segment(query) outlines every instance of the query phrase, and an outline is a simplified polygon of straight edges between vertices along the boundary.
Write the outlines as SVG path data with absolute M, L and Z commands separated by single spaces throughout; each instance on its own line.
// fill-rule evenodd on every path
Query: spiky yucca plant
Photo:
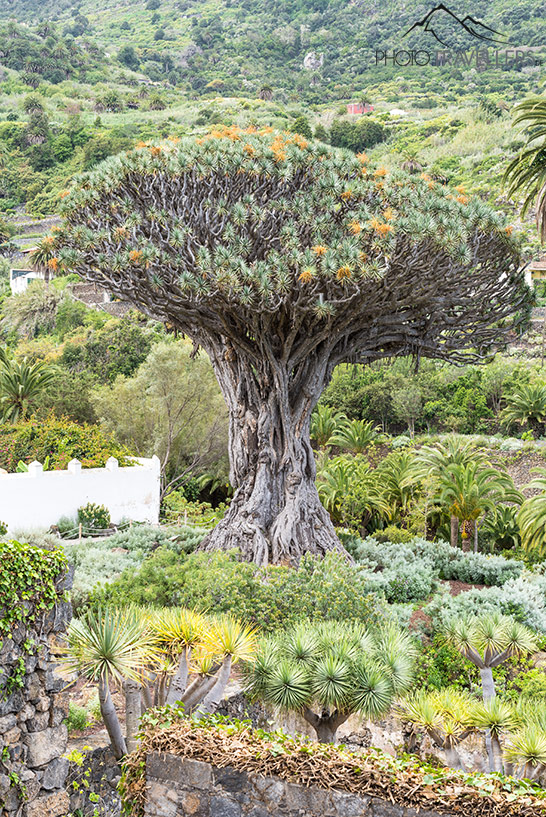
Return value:
M 144 621 L 135 611 L 100 609 L 96 611 L 89 611 L 83 618 L 72 620 L 68 632 L 68 644 L 65 661 L 69 669 L 76 671 L 88 680 L 97 683 L 102 717 L 110 738 L 115 758 L 120 759 L 127 751 L 127 745 L 112 698 L 110 690 L 110 683 L 121 685 L 128 679 L 140 683 L 147 668 L 157 657 L 158 653 L 156 640 Z
M 376 718 L 386 713 L 395 699 L 409 688 L 413 677 L 413 660 L 415 653 L 411 638 L 391 625 L 375 634 L 368 633 L 362 626 L 343 623 L 326 622 L 319 624 L 302 623 L 281 634 L 265 639 L 260 643 L 255 662 L 247 673 L 247 690 L 252 697 L 265 700 L 282 709 L 298 711 L 313 728 L 320 742 L 335 742 L 337 729 L 356 711 L 369 718 Z
M 476 702 L 466 691 L 455 688 L 447 688 L 442 690 L 426 693 L 418 693 L 405 699 L 398 705 L 397 710 L 402 720 L 418 729 L 424 729 L 435 743 L 445 751 L 448 764 L 453 768 L 464 769 L 457 747 L 474 730 L 474 714 Z
M 231 481 L 236 493 L 225 517 L 201 544 L 202 549 L 239 548 L 244 558 L 261 563 L 299 560 L 306 551 L 318 554 L 341 549 L 331 521 L 318 499 L 309 433 L 310 416 L 336 364 L 345 361 L 364 362 L 405 354 L 462 361 L 479 358 L 486 349 L 506 343 L 514 327 L 525 321 L 531 297 L 520 268 L 519 249 L 500 217 L 478 198 L 458 195 L 429 179 L 371 166 L 364 154 L 357 156 L 283 131 L 216 127 L 208 136 L 143 145 L 76 179 L 62 206 L 65 223 L 55 240 L 59 264 L 135 303 L 142 311 L 179 329 L 207 350 L 229 408 Z
M 452 620 L 445 625 L 444 632 L 447 642 L 453 646 L 466 658 L 479 668 L 481 678 L 484 702 L 494 699 L 496 693 L 492 670 L 512 656 L 524 657 L 537 649 L 537 640 L 535 634 L 525 626 L 510 617 L 497 614 L 485 615 Z

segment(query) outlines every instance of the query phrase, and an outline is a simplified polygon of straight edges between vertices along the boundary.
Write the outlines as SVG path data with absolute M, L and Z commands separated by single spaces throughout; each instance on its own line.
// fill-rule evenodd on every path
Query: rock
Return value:
M 48 712 L 50 705 L 50 701 L 48 697 L 44 696 L 41 696 L 37 699 L 35 707 L 37 712 Z
M 70 805 L 68 794 L 63 791 L 40 797 L 28 804 L 26 813 L 27 817 L 63 817 L 68 813 Z
M 324 60 L 324 56 L 322 53 L 318 54 L 312 51 L 305 55 L 303 62 L 304 69 L 309 70 L 316 70 L 320 69 L 323 65 Z
M 39 732 L 29 733 L 25 736 L 24 741 L 28 748 L 28 764 L 32 767 L 40 767 L 61 756 L 66 749 L 68 732 L 66 725 L 63 724 L 57 727 L 45 729 Z
M 27 728 L 29 732 L 39 732 L 48 727 L 49 725 L 50 715 L 48 710 L 44 712 L 36 713 L 34 717 L 30 719 L 27 723 Z
M 3 734 L 14 728 L 17 724 L 17 719 L 15 715 L 11 713 L 0 718 L 0 734 Z
M 21 710 L 18 715 L 18 722 L 26 721 L 32 718 L 35 714 L 35 708 L 31 703 L 26 703 Z
M 6 716 L 6 714 L 19 712 L 24 704 L 23 697 L 21 692 L 15 692 L 6 699 L 0 698 L 0 717 Z
M 241 813 L 241 807 L 238 803 L 226 797 L 218 796 L 212 796 L 210 803 L 210 813 L 216 817 L 240 817 Z
M 21 730 L 16 727 L 3 734 L 3 740 L 5 745 L 14 745 L 20 742 L 21 734 Z
M 56 674 L 54 666 L 50 666 L 46 672 L 45 677 L 45 688 L 47 692 L 54 693 L 58 693 L 62 691 L 65 686 L 65 680 Z
M 42 780 L 42 787 L 47 790 L 59 789 L 63 788 L 69 769 L 69 762 L 67 759 L 59 757 L 49 763 L 44 772 Z

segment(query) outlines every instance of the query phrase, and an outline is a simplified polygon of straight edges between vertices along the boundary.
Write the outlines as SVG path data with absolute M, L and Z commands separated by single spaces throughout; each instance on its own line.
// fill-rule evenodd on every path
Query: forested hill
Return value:
M 34 26 L 40 22 L 54 22 L 58 33 L 79 43 L 91 38 L 114 55 L 127 45 L 127 67 L 140 70 L 157 82 L 170 74 L 171 83 L 185 82 L 198 95 L 216 88 L 220 93 L 236 95 L 264 84 L 307 93 L 312 97 L 338 98 L 376 77 L 382 69 L 375 66 L 376 49 L 439 47 L 436 35 L 451 48 L 489 45 L 516 48 L 541 48 L 546 42 L 546 20 L 543 0 L 520 0 L 516 3 L 505 0 L 455 0 L 434 12 L 433 33 L 418 25 L 406 38 L 404 34 L 416 23 L 423 22 L 436 6 L 434 2 L 416 4 L 402 0 L 353 0 L 286 0 L 276 3 L 266 0 L 85 0 L 0 0 L 0 14 Z M 460 21 L 469 21 L 472 31 L 492 36 L 492 40 L 481 40 L 466 31 Z

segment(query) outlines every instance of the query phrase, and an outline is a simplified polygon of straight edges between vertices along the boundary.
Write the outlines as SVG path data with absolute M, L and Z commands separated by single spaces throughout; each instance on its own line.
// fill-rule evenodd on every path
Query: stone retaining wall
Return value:
M 55 663 L 51 650 L 59 634 L 65 631 L 72 614 L 70 604 L 62 598 L 71 584 L 71 577 L 64 577 L 57 583 L 58 603 L 49 612 L 38 617 L 31 631 L 20 624 L 14 627 L 10 637 L 0 642 L 0 665 L 4 679 L 24 662 L 24 679 L 21 687 L 6 695 L 3 688 L 0 693 L 0 806 L 2 817 L 64 817 L 69 811 L 69 799 L 64 787 L 69 764 L 63 756 L 67 746 L 67 727 L 62 723 L 68 713 L 68 700 L 63 691 L 66 682 L 55 673 Z M 30 654 L 23 644 L 30 638 L 37 647 Z
M 147 801 L 145 812 L 146 817 L 251 817 L 443 817 L 439 813 L 400 806 L 375 797 L 357 796 L 346 792 L 302 786 L 276 778 L 267 778 L 242 772 L 229 767 L 217 768 L 203 762 L 188 760 L 169 754 L 150 753 L 146 759 Z

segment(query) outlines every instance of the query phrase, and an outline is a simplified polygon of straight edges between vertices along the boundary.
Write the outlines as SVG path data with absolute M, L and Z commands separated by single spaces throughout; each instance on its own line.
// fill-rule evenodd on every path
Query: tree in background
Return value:
M 136 304 L 147 314 L 170 323 L 207 350 L 230 412 L 230 480 L 236 491 L 226 516 L 201 544 L 204 549 L 239 548 L 244 558 L 260 563 L 298 560 L 305 551 L 321 554 L 341 547 L 328 514 L 320 504 L 315 483 L 315 462 L 309 439 L 310 415 L 335 366 L 345 360 L 365 362 L 401 354 L 466 361 L 503 342 L 526 316 L 530 300 L 516 246 L 499 217 L 478 199 L 454 198 L 448 190 L 429 181 L 369 166 L 364 155 L 357 157 L 293 135 L 232 128 L 214 130 L 208 136 L 142 147 L 104 164 L 100 170 L 79 179 L 62 203 L 66 223 L 56 240 L 62 264 Z
M 225 406 L 210 364 L 203 354 L 193 356 L 190 345 L 165 339 L 155 344 L 133 378 L 118 377 L 112 386 L 105 386 L 96 392 L 93 401 L 98 416 L 109 431 L 140 456 L 151 456 L 156 453 L 161 463 L 162 497 L 166 495 L 222 457 L 227 443 L 227 422 Z
M 502 501 L 522 502 L 522 496 L 514 487 L 512 480 L 506 475 L 493 468 L 484 468 L 478 460 L 465 464 L 452 464 L 447 466 L 443 472 L 438 485 L 438 504 L 446 507 L 451 518 L 456 518 L 461 528 L 463 550 L 470 549 L 470 538 L 474 533 L 474 548 L 476 552 L 478 543 L 477 524 L 479 519 L 484 517 L 487 513 L 494 515 L 498 504 Z

